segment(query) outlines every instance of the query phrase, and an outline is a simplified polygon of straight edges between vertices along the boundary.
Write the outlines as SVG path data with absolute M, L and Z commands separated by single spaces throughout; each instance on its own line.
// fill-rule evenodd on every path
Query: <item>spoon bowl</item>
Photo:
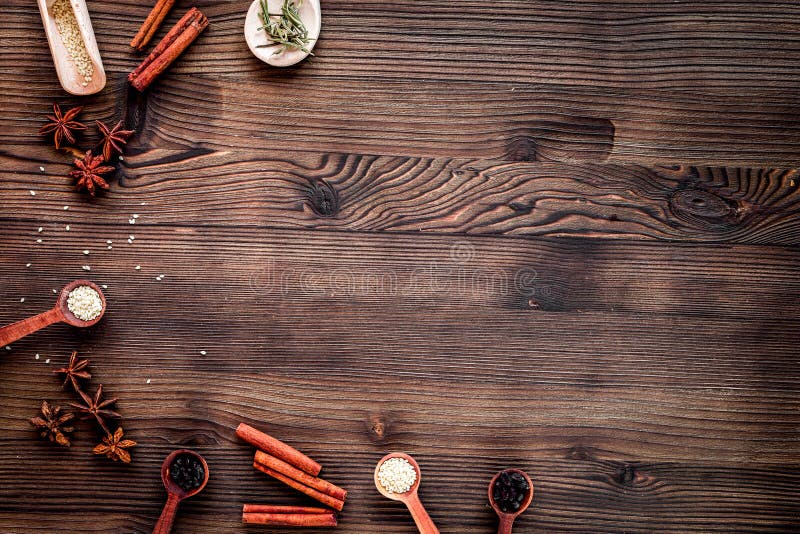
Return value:
M 378 461 L 374 474 L 374 482 L 377 489 L 382 495 L 389 499 L 402 502 L 407 506 L 421 534 L 438 534 L 439 530 L 435 525 L 419 499 L 418 490 L 421 479 L 421 470 L 414 458 L 407 454 L 398 452 L 394 452 L 386 455 Z M 406 460 L 414 469 L 416 473 L 416 478 L 410 489 L 403 493 L 394 493 L 387 490 L 382 486 L 378 474 L 383 463 L 392 458 L 401 458 Z
M 64 322 L 73 326 L 84 328 L 92 326 L 98 323 L 104 315 L 107 307 L 106 299 L 100 287 L 88 280 L 76 280 L 66 285 L 59 294 L 54 306 L 49 310 L 34 316 L 0 328 L 0 346 L 9 344 L 45 327 L 58 322 Z M 68 299 L 70 292 L 81 286 L 88 286 L 97 292 L 102 304 L 101 310 L 97 317 L 89 321 L 85 321 L 77 317 L 69 310 Z
M 101 288 L 91 281 L 85 280 L 76 280 L 66 285 L 60 292 L 57 301 L 56 305 L 63 315 L 62 321 L 73 326 L 80 327 L 88 327 L 92 326 L 101 320 L 106 310 L 106 300 Z M 102 309 L 97 317 L 89 321 L 85 321 L 75 316 L 68 306 L 68 298 L 70 293 L 75 289 L 82 286 L 88 286 L 97 292 L 102 303 Z
M 171 531 L 177 511 L 180 502 L 197 494 L 205 488 L 209 478 L 209 473 L 208 466 L 204 458 L 199 454 L 193 451 L 185 449 L 179 449 L 169 454 L 162 464 L 161 471 L 161 478 L 168 495 L 167 500 L 163 509 L 160 517 L 153 530 L 153 534 L 167 534 Z M 180 487 L 177 483 L 170 475 L 170 470 L 175 460 L 182 455 L 192 456 L 201 463 L 204 471 L 204 477 L 202 481 L 198 486 L 187 491 Z
M 499 520 L 498 534 L 510 534 L 514 520 L 528 508 L 532 501 L 534 491 L 533 484 L 529 476 L 523 470 L 512 468 L 498 472 L 492 479 L 488 488 L 488 496 L 490 504 L 498 516 Z M 522 476 L 528 484 L 529 489 L 520 506 L 515 512 L 503 512 L 494 498 L 493 489 L 497 481 L 505 473 L 514 474 L 518 474 Z

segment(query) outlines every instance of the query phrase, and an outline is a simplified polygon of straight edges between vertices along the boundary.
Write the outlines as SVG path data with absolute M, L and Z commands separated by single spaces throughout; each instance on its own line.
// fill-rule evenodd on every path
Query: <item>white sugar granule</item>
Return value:
M 90 321 L 98 317 L 103 309 L 102 301 L 97 291 L 88 286 L 79 286 L 70 292 L 68 297 L 67 304 L 69 309 L 75 316 L 84 321 Z
M 410 490 L 416 481 L 417 477 L 416 471 L 412 465 L 404 458 L 393 457 L 383 462 L 379 468 L 378 474 L 378 478 L 381 485 L 387 492 L 401 494 Z

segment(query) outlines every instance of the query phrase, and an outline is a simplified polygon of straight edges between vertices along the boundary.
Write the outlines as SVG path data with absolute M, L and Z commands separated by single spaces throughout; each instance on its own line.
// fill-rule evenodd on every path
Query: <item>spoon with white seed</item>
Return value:
M 403 502 L 409 510 L 421 534 L 439 534 L 439 530 L 435 525 L 421 502 L 418 493 L 421 476 L 419 465 L 409 454 L 396 452 L 385 455 L 377 464 L 374 476 L 374 480 L 376 487 L 380 493 L 389 499 Z
M 56 322 L 63 322 L 78 327 L 90 327 L 97 323 L 103 316 L 106 310 L 106 300 L 100 288 L 92 282 L 87 280 L 76 280 L 66 285 L 61 291 L 53 308 L 37 315 L 0 328 L 0 346 L 7 345 Z

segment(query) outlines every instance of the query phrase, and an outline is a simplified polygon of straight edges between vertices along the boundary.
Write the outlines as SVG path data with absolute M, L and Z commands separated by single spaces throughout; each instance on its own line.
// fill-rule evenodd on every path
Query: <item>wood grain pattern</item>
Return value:
M 91 205 L 75 204 L 76 196 L 69 180 L 63 177 L 68 171 L 67 156 L 60 165 L 49 163 L 43 174 L 35 160 L 53 156 L 49 149 L 33 150 L 17 146 L 0 155 L 0 164 L 14 174 L 0 186 L 9 208 L 23 215 L 35 206 L 42 219 L 34 224 L 78 223 L 89 215 L 94 222 L 108 224 L 123 222 L 128 215 L 146 209 L 148 215 L 145 224 L 183 224 L 290 228 L 528 236 L 565 236 L 792 245 L 799 244 L 800 176 L 797 169 L 765 169 L 680 166 L 654 167 L 607 165 L 572 165 L 445 158 L 431 159 L 300 153 L 287 157 L 274 150 L 255 158 L 238 150 L 221 152 L 154 150 L 127 157 L 110 191 Z M 74 204 L 66 214 L 62 204 Z M 40 192 L 31 198 L 30 188 Z
M 532 506 L 515 524 L 515 532 L 795 532 L 799 529 L 800 437 L 800 219 L 798 205 L 800 154 L 800 6 L 785 1 L 647 2 L 637 0 L 423 3 L 410 0 L 323 2 L 323 32 L 313 60 L 287 70 L 269 70 L 249 53 L 241 34 L 246 6 L 238 2 L 199 2 L 211 26 L 145 96 L 129 92 L 123 80 L 141 59 L 127 45 L 151 4 L 95 0 L 89 7 L 110 82 L 102 93 L 85 101 L 68 98 L 58 88 L 35 4 L 9 0 L 0 26 L 0 325 L 48 308 L 64 282 L 85 276 L 107 287 L 108 315 L 91 329 L 54 325 L 0 350 L 0 532 L 150 533 L 165 497 L 158 469 L 175 448 L 197 449 L 210 463 L 209 487 L 181 506 L 175 533 L 266 532 L 240 523 L 242 503 L 315 504 L 252 469 L 253 448 L 233 436 L 240 421 L 263 428 L 324 464 L 323 478 L 349 491 L 337 531 L 347 534 L 415 532 L 406 509 L 381 497 L 371 483 L 375 462 L 390 450 L 411 452 L 424 469 L 420 495 L 442 533 L 479 534 L 497 529 L 485 488 L 498 469 L 518 466 L 531 474 L 537 491 Z M 90 455 L 97 438 L 87 422 L 79 423 L 72 449 L 62 451 L 37 440 L 28 422 L 44 398 L 63 405 L 73 400 L 51 373 L 75 350 L 92 361 L 93 381 L 118 400 L 126 435 L 139 442 L 127 467 Z M 138 132 L 106 195 L 86 200 L 66 180 L 70 157 L 51 151 L 36 133 L 52 102 L 85 105 L 84 119 L 125 120 Z M 159 38 L 191 5 L 179 2 L 155 38 Z M 81 146 L 98 140 L 90 130 Z
M 360 0 L 345 2 L 322 2 L 324 25 L 317 57 L 292 71 L 293 75 L 307 72 L 317 78 L 381 78 L 447 81 L 475 81 L 547 84 L 555 82 L 588 86 L 662 89 L 722 94 L 755 91 L 766 87 L 790 89 L 799 82 L 798 6 L 790 2 L 731 0 L 713 2 L 685 1 L 655 4 L 636 0 L 493 2 L 490 14 L 484 1 L 464 0 L 455 5 L 447 2 L 423 3 L 405 0 L 390 3 Z M 202 47 L 194 48 L 175 71 L 181 74 L 211 73 L 215 76 L 255 75 L 268 80 L 281 77 L 278 73 L 266 72 L 260 62 L 251 55 L 241 37 L 247 7 L 236 1 L 200 2 L 196 4 L 211 20 L 211 27 Z M 118 2 L 92 2 L 91 13 L 106 67 L 118 71 L 131 71 L 137 62 L 127 46 L 153 4 L 125 0 Z M 0 22 L 0 37 L 7 41 L 5 58 L 32 72 L 48 62 L 46 49 L 36 37 L 42 26 L 23 0 L 8 0 L 5 19 Z M 189 8 L 188 4 L 175 9 L 165 22 L 159 36 Z

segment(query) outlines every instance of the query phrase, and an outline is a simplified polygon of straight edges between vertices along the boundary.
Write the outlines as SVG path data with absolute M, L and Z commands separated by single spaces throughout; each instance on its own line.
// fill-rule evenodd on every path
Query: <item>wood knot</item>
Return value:
M 625 464 L 619 468 L 615 474 L 615 479 L 619 484 L 626 485 L 630 485 L 635 480 L 636 476 L 636 470 L 631 464 Z
M 368 419 L 367 424 L 367 428 L 369 437 L 372 442 L 379 443 L 384 442 L 388 434 L 388 422 L 381 414 L 371 414 Z
M 505 158 L 514 161 L 527 161 L 590 162 L 606 161 L 612 150 L 615 134 L 614 124 L 609 119 L 581 116 L 572 116 L 554 120 L 543 120 L 535 122 L 524 128 L 516 129 L 506 144 Z
M 313 183 L 311 187 L 309 200 L 312 210 L 318 215 L 324 217 L 332 217 L 338 214 L 339 206 L 338 196 L 334 188 L 328 183 L 322 180 Z
M 671 209 L 677 215 L 687 218 L 691 218 L 695 217 L 710 220 L 725 221 L 736 217 L 737 211 L 736 203 L 730 202 L 715 194 L 704 190 L 694 189 L 678 191 L 671 196 L 670 203 Z
M 654 483 L 654 479 L 638 470 L 635 465 L 625 462 L 623 462 L 616 470 L 612 476 L 614 482 L 621 486 L 640 489 L 645 489 Z
M 591 451 L 587 448 L 581 445 L 578 445 L 571 448 L 567 453 L 566 458 L 573 460 L 590 461 L 594 459 L 594 456 Z
M 534 207 L 534 202 L 532 201 L 526 204 L 515 202 L 511 202 L 508 207 L 513 210 L 517 215 L 528 215 L 533 211 Z

